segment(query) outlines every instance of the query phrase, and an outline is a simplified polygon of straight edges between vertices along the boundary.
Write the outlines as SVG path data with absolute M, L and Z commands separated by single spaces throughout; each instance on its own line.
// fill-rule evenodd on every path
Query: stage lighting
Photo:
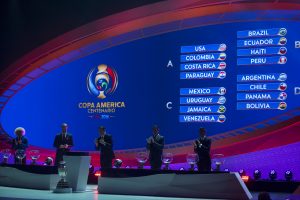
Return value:
M 94 167 L 91 163 L 89 166 L 89 173 L 92 174 L 94 173 Z
M 130 169 L 130 166 L 127 166 L 124 168 L 129 169 Z
M 184 171 L 186 170 L 182 167 L 178 170 L 180 171 Z
M 249 176 L 245 175 L 240 178 L 245 182 L 245 183 L 249 181 Z
M 94 175 L 97 177 L 101 177 L 101 171 L 96 171 Z
M 47 157 L 44 162 L 44 166 L 45 165 L 49 166 L 52 165 L 53 161 L 53 158 L 49 157 Z
M 277 179 L 277 172 L 275 170 L 271 170 L 269 174 L 269 178 L 273 181 Z
M 240 168 L 239 173 L 241 177 L 246 175 L 246 174 L 245 170 L 241 169 Z
M 225 172 L 229 172 L 229 169 L 227 168 L 224 169 Z
M 287 181 L 291 181 L 293 177 L 293 175 L 291 171 L 289 170 L 285 172 L 285 178 Z
M 253 174 L 253 176 L 255 180 L 259 180 L 261 177 L 261 172 L 257 169 L 256 169 Z
M 122 160 L 120 159 L 115 159 L 114 162 L 114 167 L 116 168 L 120 168 L 122 164 Z

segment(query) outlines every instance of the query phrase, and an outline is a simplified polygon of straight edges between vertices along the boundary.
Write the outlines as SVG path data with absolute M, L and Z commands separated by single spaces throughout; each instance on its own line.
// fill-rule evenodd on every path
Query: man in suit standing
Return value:
M 56 147 L 56 154 L 55 165 L 58 165 L 60 161 L 63 161 L 63 156 L 65 152 L 69 152 L 71 148 L 72 146 L 73 148 L 73 138 L 71 134 L 67 132 L 68 126 L 66 123 L 63 123 L 61 126 L 62 130 L 61 133 L 57 134 L 54 141 L 53 146 Z
M 26 155 L 26 150 L 28 146 L 28 142 L 27 138 L 24 137 L 26 131 L 25 130 L 23 127 L 19 127 L 15 129 L 15 132 L 16 138 L 13 139 L 12 144 L 12 149 L 15 150 L 15 164 L 16 164 L 18 160 L 17 155 L 18 154 L 22 155 L 20 154 Z M 26 156 L 23 157 L 20 164 L 26 164 Z
M 100 161 L 101 169 L 105 169 L 112 168 L 112 161 L 115 157 L 115 155 L 113 149 L 113 142 L 112 137 L 111 135 L 106 133 L 106 128 L 103 126 L 102 126 L 98 128 L 99 134 L 99 138 L 96 138 L 94 142 L 97 150 L 100 150 Z
M 198 160 L 197 164 L 198 168 L 198 171 L 202 172 L 206 172 L 211 171 L 211 160 L 210 156 L 211 140 L 206 135 L 206 129 L 204 128 L 200 128 L 199 131 L 199 137 L 194 143 L 194 152 L 198 154 Z
M 149 159 L 151 167 L 151 169 L 156 170 L 160 170 L 162 165 L 162 161 L 161 159 L 163 151 L 164 145 L 164 138 L 163 136 L 159 134 L 159 129 L 157 125 L 154 125 L 152 129 L 152 136 L 146 139 L 147 143 L 146 147 L 149 152 Z

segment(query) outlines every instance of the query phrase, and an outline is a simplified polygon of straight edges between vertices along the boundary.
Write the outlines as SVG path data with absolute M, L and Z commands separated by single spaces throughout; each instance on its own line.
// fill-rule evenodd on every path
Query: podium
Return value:
M 67 172 L 66 179 L 68 182 L 70 187 L 72 188 L 73 192 L 82 192 L 86 191 L 87 181 L 88 180 L 89 168 L 91 158 L 88 153 L 89 152 L 66 152 L 63 157 L 64 161 L 66 162 L 66 166 Z
M 57 172 L 57 167 L 55 166 L 26 165 L 6 164 L 2 164 L 0 167 L 0 186 L 11 187 L 25 188 L 29 189 L 48 190 L 54 190 L 60 178 Z
M 245 184 L 238 173 L 230 172 L 211 172 L 203 173 L 195 171 L 150 170 L 140 169 L 108 169 L 103 171 L 102 172 L 102 176 L 98 178 L 98 192 L 102 194 L 131 195 L 148 196 L 171 197 L 189 198 L 218 199 L 244 200 L 248 200 L 252 199 L 252 196 Z

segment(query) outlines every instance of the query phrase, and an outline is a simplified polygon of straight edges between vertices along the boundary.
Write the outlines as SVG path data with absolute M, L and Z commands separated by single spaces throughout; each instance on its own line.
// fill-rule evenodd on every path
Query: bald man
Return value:
M 67 132 L 68 126 L 66 123 L 63 123 L 61 126 L 61 133 L 57 134 L 54 141 L 53 146 L 56 147 L 56 154 L 55 165 L 59 165 L 59 162 L 62 161 L 63 161 L 63 156 L 65 152 L 69 152 L 71 148 L 72 146 L 73 148 L 73 138 L 71 134 Z

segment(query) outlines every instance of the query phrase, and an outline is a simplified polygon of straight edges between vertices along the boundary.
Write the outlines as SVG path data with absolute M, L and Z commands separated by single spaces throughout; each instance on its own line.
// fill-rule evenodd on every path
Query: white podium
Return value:
M 190 172 L 185 172 L 185 174 L 179 174 L 184 172 L 163 174 L 163 170 L 160 174 L 126 177 L 124 172 L 123 174 L 114 173 L 118 175 L 114 177 L 99 177 L 98 182 L 98 192 L 104 194 L 131 195 L 153 196 L 168 197 L 195 198 L 223 199 L 238 200 L 248 200 L 252 199 L 252 196 L 244 183 L 238 173 L 220 173 L 198 174 L 187 174 Z M 133 172 L 129 173 L 133 175 Z
M 67 172 L 66 179 L 68 182 L 70 187 L 72 188 L 73 192 L 82 192 L 86 191 L 87 182 L 88 178 L 90 161 L 91 161 L 91 157 L 89 156 L 88 152 L 67 152 L 63 157 L 63 158 L 66 163 Z
M 60 179 L 59 174 L 58 176 L 56 167 L 52 166 L 41 166 L 35 165 L 37 166 L 23 165 L 3 165 L 1 166 L 0 167 L 0 186 L 11 187 L 26 188 L 30 189 L 49 190 L 55 189 L 57 183 Z

